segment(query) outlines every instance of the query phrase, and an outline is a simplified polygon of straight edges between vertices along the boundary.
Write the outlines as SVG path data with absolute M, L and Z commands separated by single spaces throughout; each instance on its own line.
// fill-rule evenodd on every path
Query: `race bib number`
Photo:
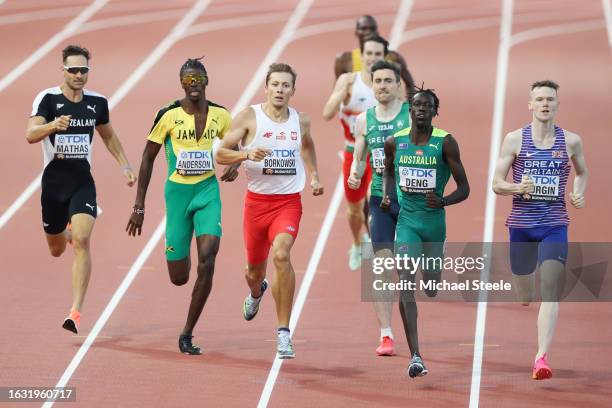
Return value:
M 86 159 L 90 151 L 89 134 L 57 134 L 55 138 L 54 153 L 56 159 Z
M 532 174 L 528 176 L 533 180 L 534 186 L 534 190 L 532 194 L 530 194 L 530 199 L 534 201 L 555 201 L 559 199 L 559 176 L 555 175 L 540 175 Z
M 268 175 L 297 175 L 296 160 L 296 149 L 274 149 L 269 157 L 264 158 L 263 165 L 263 174 Z
M 213 165 L 212 154 L 210 150 L 181 150 L 178 155 L 175 169 L 178 174 L 184 176 L 201 175 L 209 171 L 213 170 Z
M 384 169 L 384 165 L 385 157 L 384 148 L 376 148 L 372 150 L 371 154 L 372 158 L 373 168 L 377 170 L 381 170 Z
M 434 191 L 436 187 L 436 169 L 429 169 L 399 166 L 400 186 L 402 191 L 413 193 L 424 193 Z

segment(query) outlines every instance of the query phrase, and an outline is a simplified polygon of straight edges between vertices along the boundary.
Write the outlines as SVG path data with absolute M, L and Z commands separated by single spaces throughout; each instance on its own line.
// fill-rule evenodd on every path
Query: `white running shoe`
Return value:
M 261 294 L 259 298 L 253 298 L 250 293 L 247 295 L 243 304 L 243 317 L 248 321 L 252 320 L 256 316 L 258 312 L 260 303 L 266 290 L 268 286 L 268 280 L 264 279 L 261 284 Z
M 362 259 L 361 254 L 361 250 L 360 246 L 352 244 L 351 248 L 349 251 L 349 268 L 354 271 L 359 269 L 361 266 Z
M 291 359 L 295 358 L 295 354 L 290 336 L 287 333 L 282 335 L 277 335 L 277 357 L 280 359 Z

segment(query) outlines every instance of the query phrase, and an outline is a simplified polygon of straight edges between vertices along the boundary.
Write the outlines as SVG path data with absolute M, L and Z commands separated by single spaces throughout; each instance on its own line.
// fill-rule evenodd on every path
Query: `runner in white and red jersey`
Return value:
M 248 107 L 241 111 L 234 120 L 229 134 L 225 136 L 215 156 L 219 164 L 231 164 L 245 162 L 248 185 L 244 210 L 244 237 L 248 261 L 246 279 L 251 291 L 244 301 L 243 315 L 246 320 L 252 320 L 258 312 L 261 299 L 269 284 L 265 278 L 268 254 L 272 247 L 272 257 L 276 271 L 272 284 L 272 292 L 275 300 L 278 321 L 277 354 L 280 359 L 295 358 L 289 326 L 295 287 L 295 274 L 290 259 L 290 252 L 298 233 L 302 210 L 300 194 L 304 187 L 306 178 L 304 166 L 310 171 L 312 192 L 314 196 L 323 194 L 317 171 L 315 148 L 310 132 L 310 120 L 308 116 L 289 107 L 289 101 L 295 90 L 296 73 L 288 64 L 276 63 L 271 65 L 267 74 L 265 90 L 267 98 L 265 103 Z M 231 150 L 240 143 L 241 151 Z
M 388 42 L 377 34 L 367 38 L 363 44 L 363 51 L 361 55 L 362 65 L 360 72 L 342 74 L 338 77 L 334 89 L 325 106 L 323 112 L 324 119 L 331 120 L 338 112 L 344 132 L 345 146 L 343 157 L 343 173 L 345 197 L 347 202 L 347 215 L 354 243 L 349 251 L 349 268 L 356 271 L 361 265 L 361 256 L 360 245 L 362 241 L 362 227 L 365 221 L 364 212 L 365 199 L 372 175 L 372 171 L 368 160 L 367 160 L 360 187 L 354 190 L 349 187 L 347 182 L 351 172 L 351 165 L 353 161 L 355 123 L 358 115 L 377 105 L 372 88 L 371 68 L 375 63 L 384 59 L 388 51 Z

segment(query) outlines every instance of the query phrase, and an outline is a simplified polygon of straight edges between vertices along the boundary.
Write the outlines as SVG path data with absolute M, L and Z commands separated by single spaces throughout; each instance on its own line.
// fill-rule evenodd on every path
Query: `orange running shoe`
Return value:
M 534 366 L 533 371 L 532 378 L 536 380 L 541 380 L 548 379 L 552 377 L 552 372 L 548 365 L 546 359 L 548 354 L 544 353 L 541 357 L 536 360 Z
M 78 327 L 80 324 L 81 313 L 75 310 L 72 310 L 68 316 L 64 321 L 62 326 L 63 328 L 76 334 L 78 334 Z
M 394 354 L 394 343 L 392 338 L 388 336 L 384 336 L 381 341 L 380 345 L 379 346 L 376 350 L 376 354 L 379 356 L 393 356 Z

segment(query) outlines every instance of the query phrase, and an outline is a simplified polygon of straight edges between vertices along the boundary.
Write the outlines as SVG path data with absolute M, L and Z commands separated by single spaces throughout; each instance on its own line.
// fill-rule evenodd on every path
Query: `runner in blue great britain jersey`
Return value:
M 522 303 L 527 306 L 535 297 L 535 270 L 540 269 L 542 303 L 540 305 L 538 320 L 538 346 L 531 378 L 539 380 L 552 378 L 552 370 L 548 367 L 547 355 L 556 325 L 559 306 L 558 297 L 564 277 L 568 248 L 568 227 L 569 221 L 565 201 L 566 185 L 573 162 L 576 175 L 573 185 L 573 191 L 569 194 L 572 205 L 576 208 L 583 208 L 588 174 L 579 136 L 553 124 L 559 104 L 557 91 L 559 87 L 555 82 L 547 80 L 532 83 L 529 104 L 529 108 L 532 112 L 532 123 L 508 134 L 503 143 L 493 182 L 494 192 L 501 195 L 513 195 L 512 211 L 506 221 L 510 237 L 510 261 L 515 283 Z M 507 182 L 506 177 L 511 167 L 513 174 L 513 182 Z
M 380 205 L 382 198 L 382 177 L 384 169 L 384 142 L 396 132 L 409 126 L 408 103 L 402 103 L 401 94 L 400 70 L 397 65 L 386 61 L 379 61 L 372 66 L 372 87 L 377 104 L 357 117 L 355 136 L 355 151 L 351 168 L 351 174 L 347 182 L 350 188 L 359 190 L 368 154 L 373 175 L 370 187 L 369 215 L 371 242 L 377 258 L 392 257 L 395 229 L 399 208 L 395 191 L 391 191 L 391 211 L 382 211 Z M 394 356 L 394 340 L 391 328 L 392 299 L 385 299 L 385 291 L 374 291 L 373 302 L 380 328 L 380 344 L 376 351 L 379 356 Z M 386 270 L 384 275 L 380 276 L 385 282 L 391 282 L 394 270 Z
M 395 256 L 407 256 L 413 259 L 423 257 L 442 258 L 445 239 L 446 239 L 445 206 L 459 203 L 469 196 L 469 184 L 461 161 L 458 143 L 448 132 L 433 127 L 432 120 L 438 113 L 439 99 L 431 89 L 420 89 L 412 96 L 410 107 L 411 127 L 400 131 L 385 141 L 385 172 L 383 178 L 383 199 L 380 208 L 389 208 L 391 201 L 388 192 L 398 188 L 400 209 L 396 226 L 395 245 Z M 413 291 L 404 289 L 400 296 L 400 310 L 408 343 L 412 356 L 407 372 L 411 378 L 423 376 L 428 372 L 421 357 L 418 340 L 417 307 Z M 422 268 L 423 280 L 426 285 L 435 285 L 441 279 L 441 271 Z M 415 281 L 416 270 L 399 269 L 400 281 Z M 451 174 L 457 186 L 456 190 L 444 197 L 445 187 Z M 424 290 L 430 298 L 437 294 L 435 287 Z M 395 184 L 392 180 L 391 174 L 395 174 Z

